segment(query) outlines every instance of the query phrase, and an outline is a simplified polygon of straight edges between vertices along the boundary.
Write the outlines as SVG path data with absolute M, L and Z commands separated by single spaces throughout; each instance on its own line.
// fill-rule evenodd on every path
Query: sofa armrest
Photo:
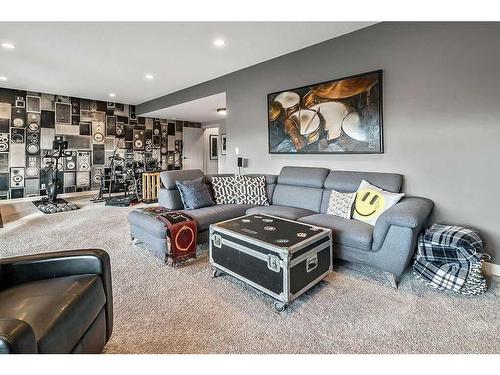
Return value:
M 372 249 L 377 251 L 381 247 L 389 230 L 392 225 L 409 228 L 419 233 L 426 224 L 434 205 L 432 201 L 426 198 L 416 197 L 407 197 L 384 212 L 377 220 L 374 228 Z
M 34 332 L 31 326 L 27 323 L 18 319 L 4 318 L 0 318 L 0 354 L 36 354 L 38 350 Z
M 38 280 L 82 274 L 95 274 L 101 276 L 102 281 L 106 296 L 107 339 L 111 336 L 113 321 L 113 309 L 111 276 L 110 257 L 106 251 L 99 249 L 83 249 L 79 250 L 75 250 L 54 252 L 0 259 L 0 266 L 2 270 L 5 286 L 7 287 Z

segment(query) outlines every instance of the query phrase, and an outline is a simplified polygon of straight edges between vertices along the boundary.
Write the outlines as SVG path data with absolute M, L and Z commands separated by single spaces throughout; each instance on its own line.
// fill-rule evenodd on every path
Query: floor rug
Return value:
M 82 209 L 62 215 L 43 215 L 29 202 L 0 205 L 5 226 L 0 232 L 0 257 L 79 248 L 103 248 L 111 255 L 114 302 L 114 328 L 112 337 L 105 349 L 105 353 L 500 353 L 500 303 L 498 278 L 488 278 L 489 291 L 481 296 L 469 297 L 435 291 L 427 287 L 409 272 L 402 278 L 399 289 L 393 289 L 380 271 L 358 265 L 336 262 L 334 272 L 318 285 L 297 300 L 283 313 L 274 312 L 272 299 L 228 276 L 212 279 L 205 245 L 198 248 L 198 258 L 184 266 L 175 268 L 164 265 L 161 256 L 144 246 L 131 244 L 126 216 L 132 207 L 122 208 L 90 203 L 89 198 L 75 200 Z

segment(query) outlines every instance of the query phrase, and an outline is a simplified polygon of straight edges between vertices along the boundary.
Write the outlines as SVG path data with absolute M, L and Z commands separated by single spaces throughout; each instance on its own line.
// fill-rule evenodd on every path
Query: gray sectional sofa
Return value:
M 332 229 L 334 236 L 334 257 L 348 261 L 366 264 L 377 268 L 385 272 L 394 286 L 413 256 L 417 239 L 426 224 L 434 203 L 429 199 L 417 197 L 406 197 L 381 215 L 374 226 L 359 221 L 346 219 L 326 213 L 332 189 L 342 192 L 355 192 L 363 179 L 385 190 L 392 192 L 400 192 L 402 186 L 403 176 L 399 174 L 385 173 L 334 171 L 325 168 L 285 166 L 278 175 L 266 175 L 267 191 L 270 202 L 269 206 L 254 206 L 235 204 L 219 205 L 186 211 L 198 221 L 199 235 L 198 242 L 208 242 L 208 225 L 247 214 L 260 213 L 282 217 Z M 176 210 L 182 210 L 183 206 L 175 181 L 190 180 L 204 176 L 201 170 L 186 170 L 182 171 L 164 171 L 160 175 L 164 187 L 159 192 L 159 205 Z M 165 238 L 165 233 L 160 233 L 156 241 L 160 241 Z M 206 176 L 208 184 L 214 176 Z

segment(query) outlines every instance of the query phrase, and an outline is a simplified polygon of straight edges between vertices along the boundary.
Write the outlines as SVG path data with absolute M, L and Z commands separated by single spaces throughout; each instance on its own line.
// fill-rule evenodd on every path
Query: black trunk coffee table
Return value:
M 215 278 L 224 272 L 239 279 L 257 289 L 262 291 L 275 299 L 274 307 L 279 311 L 283 311 L 292 301 L 318 283 L 332 271 L 332 231 L 328 229 L 268 215 L 254 214 L 210 225 L 210 261 Z

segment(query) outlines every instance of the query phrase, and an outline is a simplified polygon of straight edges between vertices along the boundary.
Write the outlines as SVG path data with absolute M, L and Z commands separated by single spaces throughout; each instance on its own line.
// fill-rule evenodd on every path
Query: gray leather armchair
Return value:
M 85 249 L 41 254 L 0 259 L 0 353 L 100 353 L 111 336 L 113 324 L 112 293 L 110 263 L 109 255 L 102 249 Z

